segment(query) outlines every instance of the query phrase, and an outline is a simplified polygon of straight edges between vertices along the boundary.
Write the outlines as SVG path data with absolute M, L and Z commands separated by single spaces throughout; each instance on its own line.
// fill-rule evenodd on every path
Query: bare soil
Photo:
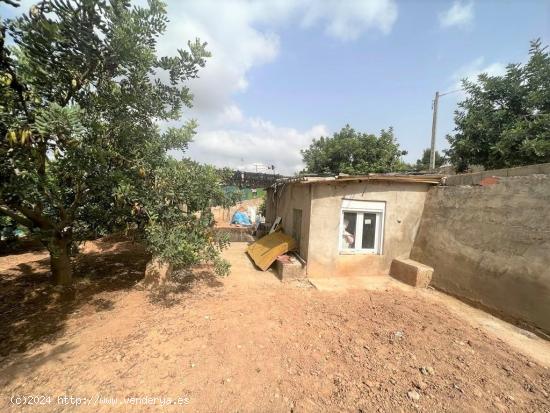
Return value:
M 234 264 L 231 276 L 216 279 L 206 267 L 180 274 L 177 287 L 153 294 L 137 287 L 149 255 L 130 241 L 111 239 L 86 244 L 75 264 L 78 278 L 69 293 L 52 288 L 48 281 L 48 255 L 40 251 L 0 257 L 0 412 L 22 411 L 13 396 L 50 396 L 39 405 L 24 406 L 23 411 L 73 412 L 148 411 L 168 398 L 178 404 L 163 407 L 163 411 L 220 412 L 425 411 L 504 411 L 550 412 L 550 371 L 496 338 L 460 319 L 444 306 L 418 294 L 395 289 L 384 291 L 321 292 L 304 283 L 281 284 L 272 273 L 256 271 L 244 254 L 243 244 L 233 244 L 225 255 Z M 80 407 L 70 404 L 57 396 L 80 398 Z M 126 397 L 140 398 L 133 402 Z

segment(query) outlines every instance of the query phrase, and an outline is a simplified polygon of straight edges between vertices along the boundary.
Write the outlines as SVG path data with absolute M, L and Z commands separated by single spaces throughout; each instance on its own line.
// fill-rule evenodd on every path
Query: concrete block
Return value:
M 550 163 L 546 163 L 544 164 L 539 164 L 517 167 L 493 170 L 448 176 L 445 184 L 449 186 L 474 185 L 480 185 L 484 178 L 495 176 L 501 177 L 526 176 L 536 174 L 550 174 Z
M 479 184 L 485 175 L 484 176 L 484 172 L 477 172 L 479 173 L 474 173 L 468 176 L 472 177 L 471 178 L 471 183 L 468 184 L 470 185 L 479 185 Z
M 415 287 L 424 288 L 428 286 L 431 280 L 433 272 L 433 268 L 418 262 L 411 259 L 401 259 L 397 258 L 392 261 L 390 269 L 390 275 L 398 280 Z
M 294 257 L 290 255 L 281 255 L 275 260 L 277 274 L 281 281 L 286 282 L 284 281 L 298 280 L 306 278 L 305 266 L 301 263 Z
M 509 171 L 511 170 L 507 168 L 505 169 L 501 169 L 491 170 L 483 172 L 483 178 L 496 176 L 501 177 L 505 177 L 509 176 Z
M 447 176 L 446 183 L 446 185 L 451 186 L 457 186 L 462 185 L 463 180 L 463 176 L 461 175 L 454 175 L 450 176 Z
M 459 175 L 447 176 L 446 185 L 449 186 L 456 186 L 473 185 L 474 183 L 473 174 L 463 174 Z
M 543 173 L 544 168 L 544 164 L 540 164 L 542 165 L 529 165 L 521 167 L 514 168 L 510 168 L 509 171 L 509 176 L 524 176 Z
M 230 242 L 253 242 L 256 240 L 252 234 L 253 230 L 252 227 L 239 227 L 233 226 L 235 227 L 219 227 L 214 230 L 221 234 L 226 234 L 228 237 Z

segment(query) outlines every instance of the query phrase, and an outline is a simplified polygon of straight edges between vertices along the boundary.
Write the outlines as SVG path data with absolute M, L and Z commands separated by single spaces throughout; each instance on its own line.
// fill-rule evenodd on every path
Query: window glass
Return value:
M 344 212 L 343 221 L 342 248 L 355 248 L 356 228 L 357 213 L 348 212 Z
M 363 218 L 362 245 L 361 248 L 366 249 L 374 249 L 375 245 L 375 239 L 377 219 L 377 215 L 374 213 L 363 213 Z

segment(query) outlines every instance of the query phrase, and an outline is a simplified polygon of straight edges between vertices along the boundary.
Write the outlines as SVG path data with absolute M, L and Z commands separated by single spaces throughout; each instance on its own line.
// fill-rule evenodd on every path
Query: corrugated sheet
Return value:
M 247 252 L 257 266 L 263 271 L 267 270 L 276 259 L 280 255 L 284 254 L 289 251 L 295 250 L 297 247 L 297 242 L 291 237 L 281 231 L 277 231 L 263 237 L 257 241 L 248 246 Z
M 336 182 L 345 181 L 375 181 L 398 182 L 420 183 L 433 184 L 438 184 L 441 182 L 442 176 L 438 175 L 367 175 L 365 176 L 340 176 L 335 179 Z
M 334 177 L 297 177 L 280 180 L 274 185 L 291 184 L 316 184 L 327 183 L 350 182 L 375 181 L 409 183 L 420 183 L 434 185 L 438 185 L 442 182 L 443 175 L 418 175 L 384 174 L 371 174 L 369 175 L 342 175 Z

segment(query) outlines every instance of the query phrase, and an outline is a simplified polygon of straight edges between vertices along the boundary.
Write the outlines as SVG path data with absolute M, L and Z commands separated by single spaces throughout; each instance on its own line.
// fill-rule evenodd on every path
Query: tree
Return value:
M 79 241 L 124 228 L 133 230 L 156 256 L 183 266 L 206 260 L 213 261 L 220 274 L 228 270 L 218 253 L 225 243 L 211 232 L 210 204 L 229 202 L 223 194 L 220 176 L 211 168 L 188 161 L 173 161 L 166 152 L 173 149 L 185 150 L 195 132 L 196 124 L 192 120 L 179 128 L 159 129 L 156 122 L 179 118 L 183 108 L 191 105 L 192 97 L 184 82 L 195 77 L 209 55 L 204 44 L 197 40 L 173 57 L 157 57 L 155 45 L 167 22 L 165 7 L 159 0 L 150 0 L 147 7 L 132 7 L 127 0 L 96 1 L 74 0 L 41 1 L 20 17 L 1 21 L 0 88 L 0 136 L 6 137 L 0 144 L 0 213 L 29 228 L 33 236 L 41 240 L 50 252 L 52 274 L 58 284 L 69 284 L 73 278 L 70 257 Z
M 485 73 L 478 76 L 478 82 L 463 80 L 463 86 L 467 94 L 466 99 L 458 104 L 459 108 L 455 113 L 456 133 L 447 137 L 451 147 L 447 153 L 458 171 L 464 171 L 470 165 L 482 165 L 487 169 L 491 169 L 550 162 L 550 57 L 547 46 L 543 47 L 540 40 L 531 42 L 528 61 L 525 65 L 509 64 L 503 76 L 491 76 Z
M 400 150 L 399 145 L 396 141 L 391 127 L 387 130 L 382 130 L 379 137 L 375 135 L 357 132 L 347 125 L 331 137 L 322 137 L 313 140 L 309 148 L 301 151 L 306 168 L 302 173 L 323 174 L 335 175 L 340 173 L 353 174 L 359 174 L 391 172 L 402 170 L 406 167 L 400 158 L 408 152 Z
M 415 169 L 418 171 L 426 170 L 430 170 L 430 160 L 431 150 L 432 149 L 428 148 L 423 150 L 422 157 L 416 161 Z M 445 162 L 445 158 L 440 155 L 438 151 L 435 151 L 435 167 L 437 168 L 441 166 Z

